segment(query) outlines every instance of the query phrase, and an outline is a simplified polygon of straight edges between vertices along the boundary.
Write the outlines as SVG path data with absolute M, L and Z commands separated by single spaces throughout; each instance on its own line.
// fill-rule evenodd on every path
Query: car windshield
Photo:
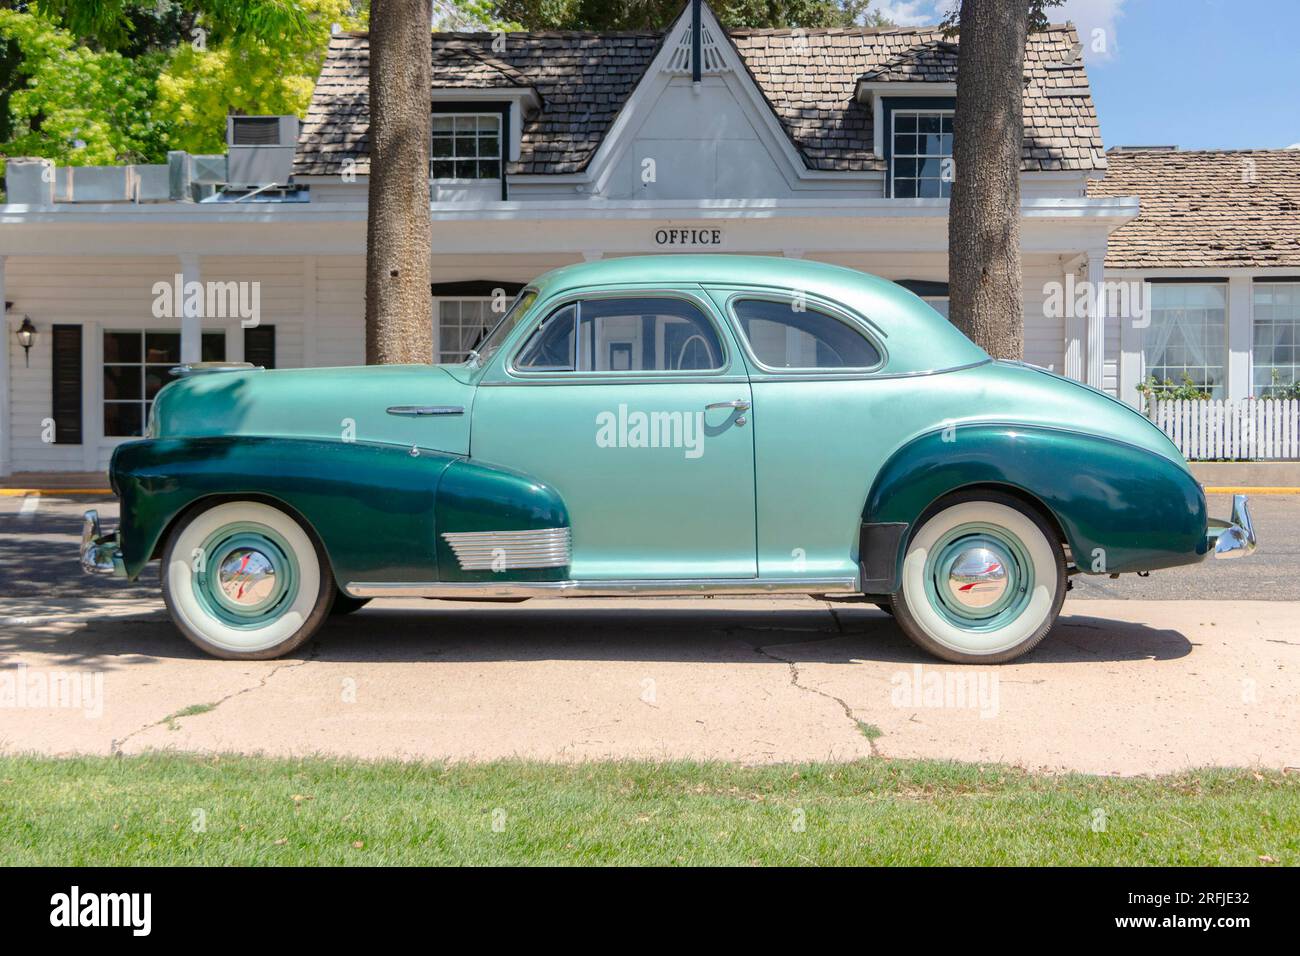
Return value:
M 519 322 L 527 313 L 538 296 L 535 289 L 525 289 L 516 299 L 508 311 L 486 336 L 477 349 L 471 352 L 470 361 L 475 367 L 484 365 L 501 346 Z

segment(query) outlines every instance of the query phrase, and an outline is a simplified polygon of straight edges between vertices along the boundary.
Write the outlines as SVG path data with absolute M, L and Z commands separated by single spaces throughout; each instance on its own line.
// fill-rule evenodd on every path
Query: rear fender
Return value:
M 1187 469 L 1154 452 L 1102 437 L 1050 427 L 987 423 L 954 425 L 921 435 L 897 450 L 881 469 L 869 493 L 863 510 L 862 555 L 864 591 L 887 594 L 897 588 L 907 544 L 919 518 L 942 497 L 972 486 L 994 486 L 1039 503 L 1062 530 L 1080 570 L 1087 573 L 1116 573 L 1163 568 L 1197 562 L 1206 555 L 1207 510 L 1203 491 Z

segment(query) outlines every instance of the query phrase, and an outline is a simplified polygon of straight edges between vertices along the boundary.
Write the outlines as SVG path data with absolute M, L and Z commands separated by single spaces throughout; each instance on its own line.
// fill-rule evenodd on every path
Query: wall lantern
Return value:
M 29 316 L 24 316 L 24 320 L 16 332 L 19 343 L 24 350 L 25 356 L 25 365 L 29 366 L 29 352 L 34 340 L 36 329 L 32 323 Z

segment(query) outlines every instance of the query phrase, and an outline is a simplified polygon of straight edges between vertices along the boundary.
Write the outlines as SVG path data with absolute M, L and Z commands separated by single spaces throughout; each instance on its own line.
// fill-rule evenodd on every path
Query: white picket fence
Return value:
M 1173 440 L 1185 457 L 1191 460 L 1263 460 L 1300 459 L 1300 400 L 1261 400 L 1251 399 L 1237 401 L 1215 400 L 1162 400 L 1155 402 L 1154 422 Z

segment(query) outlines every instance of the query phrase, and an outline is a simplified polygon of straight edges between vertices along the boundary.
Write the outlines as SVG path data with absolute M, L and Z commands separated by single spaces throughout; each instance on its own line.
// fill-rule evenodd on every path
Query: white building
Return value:
M 442 360 L 456 360 L 490 320 L 493 290 L 511 292 L 541 272 L 582 259 L 670 251 L 753 253 L 818 259 L 905 281 L 944 310 L 955 49 L 937 30 L 722 30 L 705 6 L 698 77 L 694 76 L 689 11 L 664 34 L 434 35 L 431 333 Z M 10 204 L 0 208 L 0 298 L 8 303 L 0 359 L 0 472 L 103 469 L 114 446 L 138 432 L 151 399 L 176 361 L 220 358 L 289 367 L 363 362 L 368 38 L 363 34 L 336 35 L 292 157 L 295 191 L 234 189 L 191 202 L 202 158 L 174 156 L 168 189 L 166 166 L 91 172 L 10 163 Z M 1137 195 L 1102 188 L 1107 163 L 1075 31 L 1067 25 L 1033 36 L 1027 50 L 1022 195 L 1026 359 L 1137 401 L 1143 349 L 1119 317 L 1062 302 L 1061 290 L 1101 281 L 1111 235 L 1140 212 Z M 269 144 L 233 150 L 225 182 L 247 186 L 249 157 L 274 162 L 286 124 L 242 122 L 232 141 Z M 168 292 L 178 281 L 236 297 L 208 314 Z M 260 324 L 246 329 L 232 303 L 246 289 L 257 290 Z M 30 349 L 20 347 L 17 333 L 26 319 L 36 331 Z M 108 202 L 94 173 L 113 176 Z

